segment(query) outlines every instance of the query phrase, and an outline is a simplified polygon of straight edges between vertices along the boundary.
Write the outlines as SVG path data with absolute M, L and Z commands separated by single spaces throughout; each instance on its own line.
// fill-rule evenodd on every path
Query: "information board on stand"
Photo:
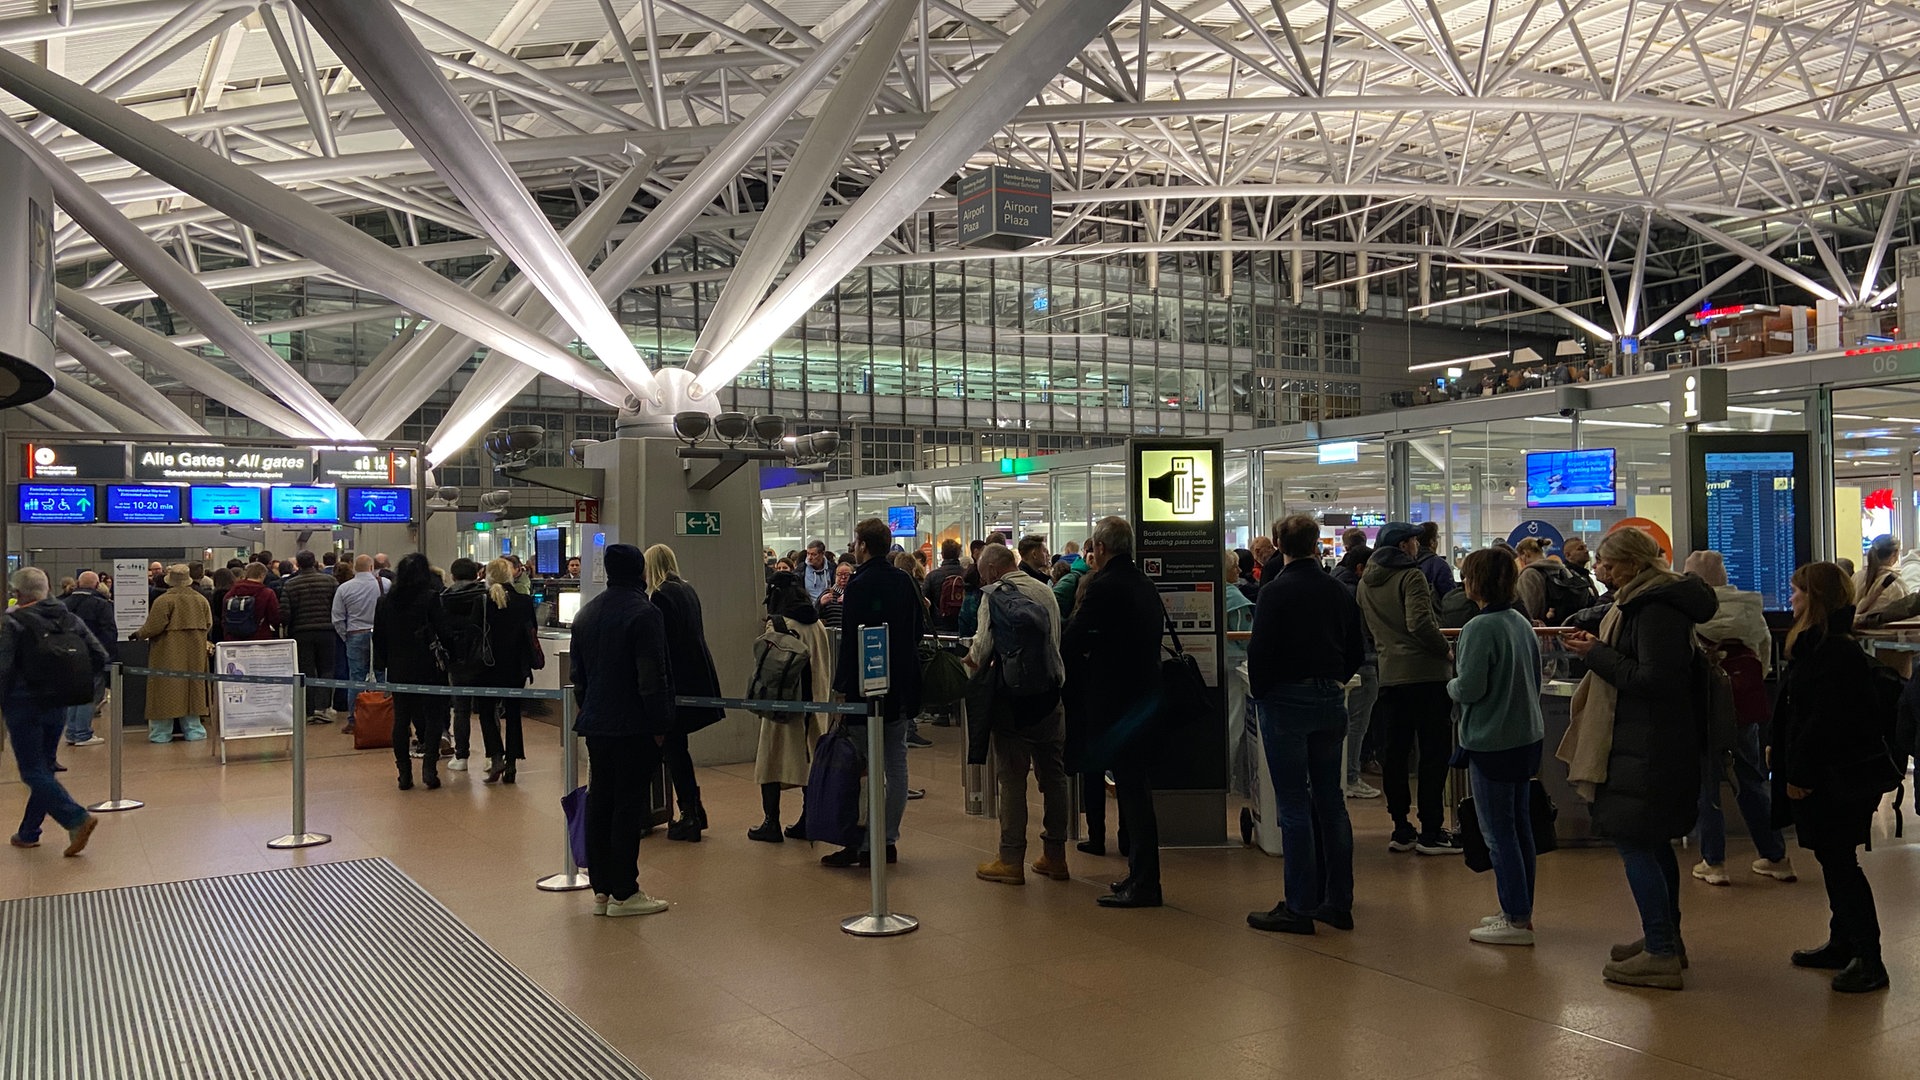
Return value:
M 295 715 L 294 689 L 292 683 L 222 683 L 217 684 L 219 732 L 222 741 L 229 740 L 291 735 L 293 724 L 305 720 Z M 298 673 L 297 643 L 289 638 L 251 641 L 222 642 L 215 646 L 215 667 L 221 674 L 289 678 Z
M 130 640 L 133 633 L 145 623 L 149 608 L 148 562 L 140 559 L 116 559 L 112 567 L 112 596 L 117 630 L 120 640 Z
M 1182 649 L 1196 658 L 1203 680 L 1217 691 L 1224 686 L 1224 544 L 1222 442 L 1208 439 L 1134 439 L 1128 444 L 1130 515 L 1134 527 L 1136 555 L 1143 572 L 1156 586 Z M 1227 741 L 1224 700 L 1215 695 L 1215 717 L 1187 726 L 1163 748 L 1153 773 L 1162 809 L 1162 837 L 1168 844 L 1206 844 L 1224 842 Z M 1172 647 L 1171 635 L 1162 644 Z

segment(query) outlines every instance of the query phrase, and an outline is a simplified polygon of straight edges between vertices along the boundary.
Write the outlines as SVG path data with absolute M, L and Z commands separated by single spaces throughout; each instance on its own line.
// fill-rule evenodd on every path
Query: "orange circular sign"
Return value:
M 1674 553 L 1672 541 L 1663 527 L 1650 519 L 1639 517 L 1630 517 L 1621 520 L 1608 529 L 1609 533 L 1625 528 L 1636 528 L 1649 534 L 1657 543 L 1667 558 L 1670 565 L 1673 561 Z

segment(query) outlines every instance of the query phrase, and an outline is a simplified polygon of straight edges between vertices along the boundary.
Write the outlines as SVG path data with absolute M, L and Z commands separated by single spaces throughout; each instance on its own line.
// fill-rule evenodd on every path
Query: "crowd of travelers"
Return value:
M 1883 797 L 1905 778 L 1918 693 L 1861 647 L 1855 632 L 1920 613 L 1896 540 L 1876 537 L 1859 570 L 1812 562 L 1792 574 L 1791 621 L 1778 654 L 1758 596 L 1732 587 L 1720 552 L 1693 551 L 1678 572 L 1652 535 L 1629 527 L 1555 551 L 1534 539 L 1468 552 L 1456 570 L 1440 552 L 1438 526 L 1389 521 L 1373 539 L 1350 529 L 1332 560 L 1313 517 L 1295 513 L 1221 561 L 1231 662 L 1259 737 L 1285 859 L 1282 899 L 1246 920 L 1256 930 L 1300 934 L 1354 929 L 1353 835 L 1347 802 L 1384 797 L 1391 851 L 1453 857 L 1469 833 L 1484 847 L 1500 909 L 1467 930 L 1475 943 L 1532 946 L 1542 815 L 1539 776 L 1547 749 L 1541 699 L 1550 651 L 1579 677 L 1556 756 L 1621 860 L 1642 936 L 1612 949 L 1603 978 L 1621 985 L 1681 989 L 1689 962 L 1681 926 L 1683 880 L 1673 841 L 1696 834 L 1701 857 L 1690 876 L 1712 886 L 1729 885 L 1722 789 L 1728 784 L 1758 854 L 1750 872 L 1776 882 L 1796 881 L 1783 829 L 1820 863 L 1832 914 L 1826 943 L 1791 954 L 1794 966 L 1832 971 L 1835 991 L 1868 992 L 1888 987 L 1872 890 L 1857 858 Z M 963 649 L 974 763 L 992 765 L 999 782 L 1000 847 L 975 873 L 983 881 L 1067 880 L 1074 783 L 1082 787 L 1086 854 L 1105 855 L 1110 780 L 1128 874 L 1097 899 L 1106 908 L 1163 904 L 1152 767 L 1176 736 L 1162 684 L 1164 601 L 1137 560 L 1131 524 L 1109 516 L 1056 557 L 1041 536 L 942 542 L 936 555 L 902 551 L 883 520 L 863 520 L 842 556 L 818 540 L 782 559 L 767 552 L 764 649 L 791 674 L 787 701 L 862 700 L 855 630 L 884 624 L 892 657 L 923 658 L 943 635 Z M 470 718 L 478 703 L 487 782 L 512 783 L 523 744 L 518 700 L 407 692 L 408 685 L 522 688 L 544 661 L 522 567 L 507 559 L 431 568 L 425 555 L 319 557 L 303 551 L 285 567 L 265 553 L 206 574 L 200 564 L 153 565 L 148 619 L 131 636 L 152 643 L 152 668 L 203 671 L 210 641 L 286 637 L 297 642 L 302 672 L 395 683 L 393 744 L 400 789 L 412 788 L 414 754 L 433 789 L 443 737 L 456 771 L 470 758 Z M 696 593 L 669 547 L 611 544 L 603 558 L 606 586 L 573 620 L 571 674 L 592 770 L 583 822 L 596 914 L 655 914 L 668 906 L 639 888 L 637 858 L 650 780 L 665 766 L 679 808 L 667 838 L 697 843 L 708 827 L 687 738 L 725 713 L 675 700 L 721 695 Z M 35 848 L 46 816 L 68 830 L 67 855 L 83 851 L 96 822 L 58 783 L 57 747 L 98 743 L 89 725 L 117 639 L 108 581 L 85 571 L 59 597 L 33 567 L 12 575 L 13 604 L 0 626 L 0 701 L 30 801 L 12 845 Z M 872 714 L 883 726 L 884 853 L 848 836 L 820 862 L 841 869 L 897 861 L 915 719 L 936 711 L 918 663 L 902 662 Z M 818 838 L 815 806 L 783 825 L 782 792 L 807 786 L 830 719 L 820 712 L 763 712 L 754 772 L 764 804 L 752 841 Z M 151 740 L 205 739 L 207 682 L 153 677 L 146 691 Z M 1261 781 L 1237 724 L 1230 730 L 1236 791 Z M 1463 769 L 1473 820 L 1448 827 L 1448 778 Z M 1041 792 L 1040 855 L 1028 862 L 1028 776 Z M 851 747 L 865 769 L 867 716 L 844 715 Z M 305 703 L 311 724 L 332 722 L 341 712 L 320 692 Z M 1360 778 L 1377 762 L 1378 789 Z

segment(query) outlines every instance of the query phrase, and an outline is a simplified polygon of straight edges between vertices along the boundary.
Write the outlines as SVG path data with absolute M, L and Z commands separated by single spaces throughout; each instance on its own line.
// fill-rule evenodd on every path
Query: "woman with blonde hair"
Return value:
M 1716 614 L 1719 600 L 1701 578 L 1673 573 L 1659 544 L 1647 533 L 1628 526 L 1610 533 L 1599 546 L 1598 565 L 1615 587 L 1615 603 L 1600 624 L 1598 636 L 1577 630 L 1563 638 L 1566 648 L 1586 660 L 1589 670 L 1571 702 L 1570 729 L 1557 754 L 1569 767 L 1569 779 L 1592 798 L 1594 823 L 1616 844 L 1644 928 L 1641 940 L 1615 947 L 1602 977 L 1617 984 L 1681 990 L 1687 953 L 1680 933 L 1680 871 L 1671 840 L 1691 832 L 1697 821 L 1705 743 L 1693 710 L 1695 629 Z
M 1864 564 L 1851 583 L 1856 619 L 1873 614 L 1905 596 L 1907 591 L 1897 569 L 1901 551 L 1900 540 L 1889 534 L 1881 534 L 1873 539 L 1864 555 Z
M 1863 993 L 1887 988 L 1890 980 L 1881 956 L 1880 929 L 1872 890 L 1857 860 L 1856 849 L 1870 839 L 1871 821 L 1883 794 L 1897 785 L 1902 771 L 1886 742 L 1894 721 L 1872 690 L 1881 681 L 1852 636 L 1854 590 L 1843 571 L 1831 562 L 1801 566 L 1791 578 L 1794 621 L 1786 642 L 1786 661 L 1775 711 L 1770 751 L 1774 826 L 1795 825 L 1799 845 L 1812 851 L 1822 868 L 1831 911 L 1829 940 L 1820 947 L 1795 951 L 1790 960 L 1797 967 L 1839 971 L 1830 984 L 1839 993 Z
M 516 590 L 514 583 L 516 568 L 505 558 L 495 558 L 485 568 L 487 599 L 482 605 L 487 639 L 493 663 L 482 668 L 473 685 L 512 689 L 525 688 L 533 671 L 544 667 L 544 655 L 537 638 L 535 607 L 531 597 Z M 522 698 L 475 697 L 484 748 L 490 762 L 483 782 L 516 783 L 517 761 L 524 758 Z
M 659 543 L 644 551 L 649 598 L 663 614 L 676 696 L 718 697 L 720 693 L 717 672 L 705 638 L 701 604 L 695 589 L 679 576 L 677 557 L 670 547 Z M 725 718 L 720 708 L 675 706 L 675 730 L 666 736 L 662 751 L 680 813 L 667 830 L 668 840 L 699 842 L 707 820 L 689 750 L 688 735 Z

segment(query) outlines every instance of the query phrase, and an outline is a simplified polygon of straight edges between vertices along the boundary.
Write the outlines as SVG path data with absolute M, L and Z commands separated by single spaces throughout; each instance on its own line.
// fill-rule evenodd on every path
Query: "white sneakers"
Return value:
M 468 761 L 464 758 L 455 757 L 449 763 L 448 767 L 453 771 L 468 771 Z
M 1362 779 L 1346 786 L 1344 790 L 1345 797 L 1349 799 L 1370 799 L 1382 797 L 1382 791 L 1370 785 Z
M 1751 870 L 1755 874 L 1772 878 L 1779 881 L 1791 883 L 1798 879 L 1789 857 L 1784 857 L 1779 860 L 1758 859 L 1751 864 Z
M 1714 886 L 1730 886 L 1730 879 L 1726 872 L 1724 864 L 1712 864 L 1702 861 L 1694 866 L 1692 870 L 1692 876 Z
M 1476 942 L 1495 945 L 1518 946 L 1531 946 L 1535 944 L 1535 934 L 1531 927 L 1513 924 L 1504 913 L 1484 918 L 1480 924 L 1469 931 L 1469 938 Z
M 636 891 L 632 896 L 624 900 L 608 900 L 605 913 L 608 917 L 620 917 L 655 914 L 665 911 L 669 908 L 668 902 L 648 896 L 644 891 Z M 599 901 L 596 897 L 596 909 Z

